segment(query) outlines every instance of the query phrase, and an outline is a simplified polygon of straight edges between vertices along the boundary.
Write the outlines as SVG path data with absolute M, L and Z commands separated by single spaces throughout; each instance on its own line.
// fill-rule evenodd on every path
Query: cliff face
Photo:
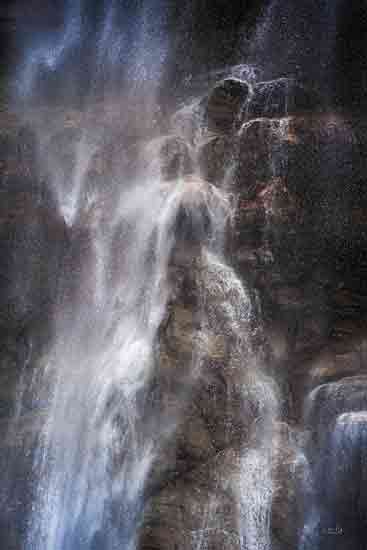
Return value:
M 366 211 L 365 164 L 366 134 L 363 121 L 347 114 L 325 112 L 314 94 L 287 80 L 266 82 L 250 90 L 248 84 L 229 79 L 217 85 L 199 105 L 206 129 L 199 137 L 191 126 L 189 132 L 202 176 L 224 190 L 235 204 L 235 213 L 227 232 L 227 255 L 245 285 L 259 301 L 259 309 L 242 329 L 252 337 L 236 368 L 232 362 L 233 336 L 221 325 L 219 303 L 230 302 L 230 298 L 219 293 L 207 299 L 215 311 L 214 330 L 204 337 L 202 383 L 196 385 L 183 429 L 185 436 L 180 434 L 174 469 L 165 479 L 173 478 L 153 496 L 147 510 L 142 544 L 144 548 L 193 547 L 195 537 L 203 536 L 209 547 L 241 548 L 236 521 L 245 524 L 251 510 L 238 511 L 238 493 L 242 474 L 250 478 L 254 471 L 248 463 L 243 474 L 243 449 L 253 447 L 253 425 L 267 414 L 256 408 L 256 397 L 249 392 L 243 401 L 243 387 L 252 388 L 248 373 L 253 360 L 276 380 L 280 387 L 281 415 L 274 418 L 275 428 L 272 437 L 272 477 L 271 548 L 294 548 L 301 537 L 306 548 L 354 548 L 358 541 L 358 505 L 354 503 L 354 515 L 342 503 L 346 480 L 331 481 L 325 497 L 322 478 L 335 466 L 328 453 L 336 452 L 331 435 L 341 414 L 365 408 L 364 380 L 366 345 Z M 196 302 L 176 293 L 162 337 L 160 363 L 174 379 L 190 364 L 195 340 L 204 334 L 203 326 L 195 322 Z M 183 280 L 196 297 L 201 295 L 195 284 L 196 263 L 181 267 Z M 313 531 L 301 534 L 311 511 L 320 510 L 320 519 Z M 351 485 L 358 484 L 363 473 L 356 467 L 350 473 Z M 193 448 L 192 429 L 199 449 Z M 311 487 L 309 467 L 316 486 Z M 357 426 L 357 420 L 348 417 L 348 421 Z M 244 497 L 251 501 L 249 489 Z
M 182 208 L 176 227 L 177 244 L 169 266 L 170 297 L 156 348 L 156 372 L 149 391 L 162 409 L 161 419 L 180 418 L 174 434 L 163 444 L 148 481 L 140 547 L 147 549 L 193 548 L 203 539 L 208 548 L 241 549 L 240 525 L 246 523 L 250 509 L 238 510 L 238 498 L 243 476 L 253 475 L 253 484 L 261 484 L 261 461 L 243 464 L 243 449 L 252 449 L 256 425 L 266 424 L 272 414 L 272 404 L 265 411 L 250 378 L 255 363 L 278 384 L 280 411 L 274 416 L 269 445 L 272 483 L 270 520 L 272 549 L 294 548 L 314 502 L 322 511 L 317 537 L 309 539 L 325 548 L 355 548 L 355 525 L 364 509 L 363 502 L 351 517 L 343 493 L 349 482 L 342 479 L 320 494 L 316 482 L 335 466 L 325 449 L 341 414 L 347 426 L 365 425 L 365 367 L 367 351 L 367 185 L 367 130 L 365 121 L 347 113 L 324 112 L 316 95 L 292 80 L 281 79 L 252 86 L 236 78 L 218 82 L 195 107 L 175 116 L 172 125 L 177 135 L 156 142 L 162 177 L 166 184 L 180 175 L 183 186 L 200 185 L 207 200 Z M 88 262 L 93 262 L 94 210 L 74 227 L 66 226 L 47 183 L 47 174 L 40 172 L 36 141 L 31 131 L 9 115 L 4 116 L 0 139 L 0 248 L 2 256 L 0 292 L 1 362 L 0 369 L 3 448 L 10 450 L 37 436 L 37 413 L 30 411 L 18 420 L 19 438 L 12 438 L 15 384 L 37 372 L 40 355 L 52 339 L 54 308 L 72 308 L 79 296 L 78 281 L 88 281 Z M 106 212 L 117 194 L 101 184 L 123 169 L 134 169 L 130 150 L 122 150 L 113 115 L 107 123 L 113 128 L 113 140 L 97 152 L 89 169 L 90 186 L 99 187 L 101 204 Z M 212 231 L 206 207 L 229 209 L 223 246 L 230 269 L 211 263 L 201 247 Z M 63 116 L 59 131 L 44 153 L 51 156 L 62 150 L 66 172 L 74 161 L 67 147 L 78 138 L 79 114 L 70 112 Z M 9 509 L 6 528 L 10 548 L 17 548 L 15 525 L 23 522 Z M 247 295 L 224 284 L 233 271 L 241 279 Z M 234 330 L 226 308 L 240 305 L 239 324 Z M 364 472 L 354 464 L 350 482 L 355 492 Z M 111 277 L 119 277 L 122 267 L 117 254 L 111 265 Z M 115 235 L 115 250 L 124 248 L 124 228 Z M 331 537 L 327 530 L 340 528 L 346 537 Z M 310 468 L 317 487 L 306 487 Z M 23 481 L 14 477 L 15 491 L 22 492 Z M 352 452 L 361 453 L 364 440 L 362 436 Z M 226 197 L 222 205 L 214 191 L 216 187 Z M 340 427 L 342 448 L 348 438 Z M 199 357 L 200 371 L 190 372 Z M 335 512 L 331 494 L 340 502 Z M 215 187 L 209 194 L 207 181 Z

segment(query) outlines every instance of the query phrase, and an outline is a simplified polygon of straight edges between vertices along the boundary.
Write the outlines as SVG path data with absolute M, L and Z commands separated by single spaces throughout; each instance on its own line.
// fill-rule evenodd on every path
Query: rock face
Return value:
M 294 79 L 290 78 L 281 78 L 266 82 L 257 83 L 254 87 L 252 96 L 249 102 L 248 113 L 248 118 L 267 117 L 271 118 L 289 116 L 301 113 L 312 112 L 317 111 L 321 106 L 321 101 L 317 94 L 312 90 L 307 89 Z
M 23 520 L 29 501 L 24 492 L 27 478 L 26 470 L 30 471 L 30 455 L 25 459 L 19 459 L 18 451 L 22 448 L 32 450 L 40 425 L 39 415 L 33 413 L 31 406 L 32 398 L 26 388 L 32 385 L 32 368 L 37 362 L 41 353 L 47 346 L 53 331 L 53 314 L 57 298 L 65 254 L 68 244 L 68 238 L 66 226 L 57 209 L 55 199 L 46 184 L 38 178 L 35 153 L 32 149 L 32 137 L 26 132 L 19 131 L 16 137 L 4 134 L 0 147 L 3 170 L 0 177 L 0 248 L 1 254 L 0 283 L 0 432 L 2 441 L 1 466 L 3 474 L 2 513 L 0 527 L 4 548 L 15 550 L 21 546 L 24 526 Z M 23 387 L 24 391 L 25 414 L 17 423 L 19 431 L 8 420 L 16 414 L 15 392 Z M 16 502 L 20 503 L 16 510 L 8 508 L 9 502 L 3 502 L 8 489 Z
M 35 350 L 47 343 L 47 335 L 52 333 L 51 319 L 59 284 L 59 277 L 63 267 L 63 260 L 67 245 L 67 233 L 65 225 L 58 213 L 52 196 L 46 186 L 27 176 L 3 176 L 0 189 L 0 245 L 2 260 L 1 266 L 0 301 L 0 316 L 2 359 L 3 368 L 1 376 L 14 382 L 17 377 L 7 369 L 7 358 L 12 358 L 10 362 L 23 364 L 31 349 Z M 13 388 L 4 381 L 2 385 L 11 401 Z
M 356 548 L 366 531 L 362 519 L 366 507 L 357 498 L 358 486 L 365 482 L 366 397 L 367 319 L 367 187 L 367 129 L 365 121 L 346 114 L 322 111 L 317 94 L 288 79 L 250 84 L 232 77 L 219 82 L 201 102 L 200 139 L 187 139 L 186 129 L 152 142 L 158 164 L 149 167 L 164 185 L 181 178 L 186 193 L 172 229 L 177 238 L 169 265 L 170 297 L 156 347 L 157 370 L 151 383 L 157 393 L 163 425 L 174 426 L 174 435 L 166 438 L 148 480 L 139 547 L 147 550 L 202 547 L 240 550 L 245 542 L 241 536 L 250 514 L 241 515 L 241 478 L 244 462 L 249 472 L 260 434 L 267 433 L 266 459 L 272 488 L 267 511 L 272 549 L 294 549 L 302 540 L 305 548 Z M 46 184 L 42 184 L 32 134 L 11 121 L 12 134 L 0 136 L 0 245 L 2 256 L 0 293 L 1 373 L 0 412 L 6 421 L 12 410 L 11 395 L 27 359 L 36 370 L 37 355 L 48 339 L 61 277 L 64 300 L 70 305 L 75 299 L 75 278 L 87 278 L 88 262 L 94 262 L 92 242 L 93 224 L 87 216 L 72 230 L 68 229 Z M 133 173 L 135 158 L 116 141 L 99 149 L 91 164 L 97 189 L 105 173 L 117 175 L 122 165 Z M 68 154 L 68 143 L 79 131 L 66 126 L 55 143 L 48 144 L 50 157 L 60 146 L 65 154 L 64 165 L 71 168 L 74 161 Z M 226 236 L 221 246 L 230 267 L 214 262 L 205 246 L 222 231 Z M 339 480 L 331 449 L 344 465 L 344 475 Z M 116 246 L 122 247 L 127 228 L 116 228 Z M 254 364 L 264 373 L 259 383 L 254 383 Z M 115 195 L 104 189 L 101 195 L 108 206 Z M 327 534 L 340 528 L 347 536 L 332 539 Z M 38 342 L 32 360 L 28 360 L 30 341 Z M 235 273 L 241 285 L 226 283 Z M 110 270 L 117 278 L 120 268 L 118 262 Z M 212 221 L 226 220 L 219 229 Z M 267 381 L 271 378 L 277 382 L 276 390 Z M 320 519 L 317 525 L 312 524 L 315 512 Z M 323 486 L 323 479 L 328 471 L 332 473 Z
M 249 84 L 241 80 L 233 78 L 227 78 L 215 86 L 208 96 L 205 105 L 205 111 L 208 129 L 210 131 L 222 133 L 227 133 L 235 130 L 240 124 L 243 117 L 243 109 L 245 108 L 247 101 L 251 94 L 251 88 Z

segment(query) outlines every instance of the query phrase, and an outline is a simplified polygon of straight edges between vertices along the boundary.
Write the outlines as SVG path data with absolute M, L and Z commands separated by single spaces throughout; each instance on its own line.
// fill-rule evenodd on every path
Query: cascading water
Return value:
M 145 480 L 155 452 L 154 438 L 142 434 L 139 400 L 145 401 L 143 394 L 153 370 L 153 344 L 166 302 L 166 274 L 168 258 L 172 247 L 171 218 L 175 210 L 174 197 L 162 197 L 162 191 L 154 180 L 149 180 L 149 187 L 135 188 L 124 196 L 121 204 L 122 216 L 118 219 L 127 225 L 134 236 L 124 247 L 128 262 L 114 291 L 100 298 L 101 288 L 94 288 L 95 301 L 83 312 L 79 312 L 75 324 L 67 317 L 67 326 L 58 327 L 56 341 L 45 368 L 45 386 L 50 392 L 47 419 L 38 454 L 36 466 L 41 475 L 37 501 L 31 520 L 30 547 L 45 548 L 90 547 L 96 534 L 114 511 L 108 510 L 110 501 L 121 500 L 121 522 L 119 535 L 109 532 L 111 546 L 118 543 L 131 544 Z M 114 464 L 121 457 L 121 470 L 116 479 L 111 480 Z M 149 200 L 144 207 L 139 199 L 143 191 Z M 101 285 L 96 262 L 95 283 Z M 92 325 L 85 330 L 85 324 Z
M 92 91 L 77 134 L 67 144 L 69 159 L 54 145 L 60 121 L 56 119 L 50 124 L 29 114 L 27 102 L 37 99 L 39 74 L 58 70 L 67 63 L 71 51 L 83 36 L 82 5 L 72 4 L 67 15 L 65 27 L 59 36 L 31 49 L 16 83 L 21 93 L 23 115 L 39 135 L 41 163 L 40 169 L 48 178 L 57 196 L 60 212 L 72 229 L 86 219 L 92 253 L 87 275 L 80 280 L 81 289 L 70 298 L 67 284 L 62 283 L 54 327 L 54 341 L 43 362 L 41 378 L 32 389 L 35 402 L 42 402 L 44 421 L 34 459 L 35 490 L 24 548 L 51 550 L 137 547 L 147 482 L 165 439 L 172 438 L 178 418 L 166 418 L 161 406 L 151 398 L 152 386 L 158 368 L 155 349 L 170 293 L 168 274 L 172 256 L 194 239 L 202 250 L 203 267 L 198 284 L 203 316 L 211 323 L 221 320 L 233 341 L 233 369 L 237 371 L 237 389 L 245 402 L 251 395 L 240 386 L 252 385 L 260 403 L 266 398 L 256 388 L 256 372 L 251 373 L 254 381 L 239 372 L 241 356 L 248 354 L 248 298 L 239 280 L 222 259 L 224 230 L 230 211 L 228 199 L 218 190 L 194 176 L 183 178 L 180 166 L 173 180 L 166 181 L 156 140 L 144 149 L 132 176 L 121 171 L 113 175 L 118 181 L 104 181 L 102 189 L 90 187 L 90 168 L 109 135 L 96 125 L 91 96 L 100 92 L 98 87 L 116 85 L 113 65 L 124 50 L 124 36 L 117 35 L 114 19 L 116 8 L 113 4 L 107 9 L 97 50 L 97 62 Z M 262 447 L 246 453 L 241 469 L 241 489 L 238 496 L 241 548 L 269 548 L 269 515 L 271 479 L 267 477 L 261 489 L 245 482 L 249 465 L 259 461 L 269 472 L 269 465 L 261 462 Z M 149 32 L 150 23 L 143 13 L 142 40 L 137 39 L 128 72 L 133 85 L 123 92 L 130 103 L 136 82 L 145 89 L 136 91 L 155 112 L 154 87 L 159 80 L 159 68 L 164 59 L 163 39 L 159 37 L 160 49 L 152 59 L 145 41 L 152 38 Z M 201 369 L 200 351 L 193 360 L 192 371 L 186 378 L 185 386 L 193 387 Z M 125 132 L 130 130 L 131 119 L 119 107 L 118 111 Z M 102 207 L 111 209 L 106 214 L 98 204 L 107 186 L 110 193 Z M 117 250 L 114 238 L 118 232 L 123 235 Z M 182 396 L 183 403 L 190 401 L 188 388 Z M 218 298 L 224 300 L 222 305 L 213 305 Z M 259 498 L 246 496 L 260 491 Z M 230 297 L 231 293 L 239 300 L 236 304 Z M 146 120 L 138 131 L 145 131 Z M 113 273 L 113 264 L 118 265 L 118 271 Z M 228 408 L 232 398 L 229 388 Z
M 316 388 L 310 395 L 307 402 L 306 415 L 308 422 L 314 422 L 316 417 L 318 423 L 312 468 L 312 479 L 310 500 L 307 504 L 308 511 L 300 543 L 302 549 L 315 548 L 359 548 L 365 536 L 364 507 L 365 498 L 364 494 L 365 488 L 364 442 L 366 435 L 365 390 L 363 377 L 342 378 L 339 382 L 324 384 Z
M 202 34 L 195 18 L 201 7 L 158 0 L 145 5 L 109 1 L 93 6 L 82 0 L 67 2 L 58 28 L 29 39 L 12 88 L 15 115 L 37 138 L 37 177 L 45 183 L 65 239 L 63 263 L 59 268 L 48 335 L 39 355 L 30 341 L 17 388 L 7 439 L 24 437 L 17 459 L 26 471 L 25 533 L 21 535 L 21 550 L 165 550 L 169 548 L 204 550 L 221 547 L 230 550 L 314 550 L 343 544 L 341 533 L 348 535 L 348 549 L 355 550 L 364 534 L 364 489 L 344 494 L 349 476 L 366 483 L 363 460 L 366 426 L 363 376 L 317 385 L 307 398 L 304 418 L 300 419 L 304 395 L 295 406 L 298 379 L 292 380 L 289 334 L 272 349 L 265 333 L 279 296 L 281 318 L 299 270 L 307 263 L 281 265 L 293 245 L 298 246 L 292 221 L 306 230 L 301 240 L 310 241 L 305 224 L 319 217 L 304 218 L 301 183 L 303 140 L 310 139 L 311 149 L 323 148 L 327 162 L 318 169 L 324 181 L 330 168 L 338 172 L 337 152 L 326 139 L 347 137 L 343 152 L 352 156 L 355 136 L 341 117 L 318 118 L 332 95 L 339 3 L 321 2 L 319 23 L 315 24 L 316 3 L 300 2 L 299 12 L 286 1 L 268 2 L 247 53 L 239 36 L 238 50 L 223 68 L 222 51 L 203 68 L 201 41 L 190 47 L 187 38 Z M 317 65 L 309 46 L 317 33 L 322 59 Z M 11 481 L 5 480 L 2 497 L 15 507 Z M 27 414 L 35 423 L 27 438 L 22 435 Z M 9 458 L 4 477 L 17 478 Z M 315 30 L 303 37 L 306 21 Z M 273 53 L 279 40 L 283 59 Z M 311 195 L 319 196 L 310 176 Z M 336 217 L 326 230 L 341 225 Z M 258 289 L 266 296 L 258 307 Z M 255 276 L 249 266 L 262 264 Z M 321 71 L 326 77 L 315 92 Z M 287 24 L 293 30 L 287 37 L 283 31 Z M 294 158 L 299 177 L 294 183 Z M 318 123 L 322 129 L 313 145 Z M 282 245 L 286 235 L 292 245 Z M 262 319 L 262 303 L 268 311 Z

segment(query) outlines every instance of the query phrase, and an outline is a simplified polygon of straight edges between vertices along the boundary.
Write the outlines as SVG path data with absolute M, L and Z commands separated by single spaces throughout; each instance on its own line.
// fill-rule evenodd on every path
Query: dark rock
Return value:
M 251 93 L 250 85 L 246 82 L 235 78 L 227 78 L 216 85 L 212 90 L 206 100 L 206 118 L 209 131 L 221 133 L 227 133 L 232 131 L 239 127 L 244 117 L 246 107 L 246 103 Z
M 275 179 L 284 177 L 287 171 L 288 150 L 292 143 L 293 139 L 291 135 L 288 131 L 288 123 L 287 119 L 269 119 L 263 118 L 248 122 L 243 125 L 239 134 L 237 165 L 234 172 L 234 182 L 236 186 L 236 190 L 241 198 L 249 199 L 254 198 L 256 188 L 263 188 Z
M 330 387 L 331 393 L 324 397 L 330 397 L 331 412 L 325 411 L 325 405 L 319 410 L 320 414 L 319 420 L 331 422 L 325 425 L 319 424 L 317 447 L 313 449 L 313 477 L 315 481 L 308 513 L 311 515 L 315 510 L 320 510 L 319 521 L 314 525 L 313 540 L 307 548 L 312 548 L 312 543 L 322 544 L 322 548 L 355 548 L 359 546 L 358 541 L 364 540 L 366 529 L 364 519 L 366 512 L 364 489 L 366 481 L 366 472 L 364 466 L 364 462 L 367 432 L 367 417 L 365 409 L 365 399 L 362 395 L 365 390 L 365 383 L 360 379 L 362 387 L 357 387 L 351 379 L 345 379 L 338 386 Z M 331 545 L 329 541 L 330 534 L 337 535 L 343 538 L 343 542 Z M 342 412 L 346 406 L 348 412 Z M 343 396 L 346 402 L 342 403 Z
M 253 92 L 250 97 L 247 112 L 247 118 L 267 117 L 276 118 L 298 114 L 302 114 L 306 112 L 320 110 L 321 104 L 321 99 L 315 91 L 307 89 L 294 79 L 290 78 L 280 78 L 274 80 L 255 84 L 253 88 Z
M 360 174 L 364 171 L 361 160 L 354 162 L 357 147 L 360 153 L 366 149 L 361 136 L 356 143 L 355 123 L 336 116 L 322 115 L 310 117 L 290 117 L 286 119 L 259 119 L 245 123 L 240 132 L 232 184 L 228 189 L 238 197 L 236 232 L 238 245 L 247 240 L 248 229 L 253 236 L 248 247 L 267 245 L 283 275 L 295 279 L 308 271 L 312 271 L 318 262 L 330 265 L 337 262 L 352 265 L 359 261 L 364 246 L 366 231 L 366 222 L 364 214 L 367 204 L 366 190 L 360 179 Z
M 215 185 L 222 186 L 226 184 L 226 179 L 230 180 L 232 173 L 231 169 L 237 159 L 237 149 L 235 140 L 224 136 L 218 136 L 208 139 L 200 148 L 198 154 L 198 162 L 201 174 L 204 179 L 211 182 Z
M 338 381 L 323 384 L 315 389 L 309 396 L 306 411 L 306 421 L 308 426 L 313 427 L 318 444 L 322 446 L 323 442 L 333 428 L 334 423 L 337 417 L 344 413 L 358 412 L 365 411 L 367 406 L 367 395 L 366 391 L 367 381 L 366 375 L 362 374 L 357 376 L 347 377 L 342 378 Z
M 38 319 L 47 319 L 56 298 L 61 264 L 67 241 L 65 224 L 57 211 L 51 194 L 46 186 L 25 178 L 9 177 L 0 185 L 0 247 L 3 260 L 1 265 L 0 304 L 0 324 L 8 329 L 17 329 L 26 325 L 36 323 Z
M 21 375 L 25 386 L 29 385 L 32 368 L 36 366 L 40 354 L 49 344 L 52 335 L 54 312 L 60 297 L 60 281 L 68 244 L 67 230 L 64 222 L 57 210 L 54 199 L 47 185 L 18 175 L 4 178 L 0 186 L 0 249 L 2 260 L 0 270 L 0 342 L 1 416 L 6 419 L 13 414 L 15 391 Z M 25 443 L 27 436 L 22 428 L 18 433 Z M 25 392 L 23 398 L 25 406 L 30 400 L 30 396 Z M 31 416 L 30 425 L 37 426 L 36 417 Z M 28 431 L 32 433 L 32 426 Z
M 302 504 L 306 495 L 301 493 L 307 485 L 307 464 L 304 456 L 297 443 L 297 434 L 293 433 L 291 428 L 286 423 L 277 423 L 273 438 L 272 467 L 273 492 L 271 516 L 271 527 L 273 538 L 280 543 L 280 548 L 293 548 L 297 543 L 299 534 L 299 530 L 302 526 Z
M 214 241 L 216 237 L 220 237 L 223 233 L 223 229 L 229 221 L 231 213 L 231 205 L 225 193 L 220 191 L 215 187 L 209 183 L 199 178 L 191 177 L 193 178 L 186 178 L 179 182 L 180 187 L 176 196 L 177 206 L 173 223 L 173 230 L 176 238 L 175 247 L 188 246 L 199 246 L 211 239 Z
M 24 125 L 10 131 L 11 129 L 6 132 L 0 134 L 0 171 L 3 176 L 21 176 L 34 179 L 38 177 L 38 144 L 34 133 L 28 125 Z

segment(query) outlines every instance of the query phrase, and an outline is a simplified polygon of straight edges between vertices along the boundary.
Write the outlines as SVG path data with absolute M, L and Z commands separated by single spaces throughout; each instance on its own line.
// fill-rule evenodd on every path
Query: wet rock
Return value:
M 199 312 L 191 310 L 193 309 L 179 306 L 181 305 L 177 305 L 170 308 L 169 321 L 166 326 L 166 341 L 169 348 L 173 353 L 178 353 L 183 358 L 190 358 L 193 350 L 192 341 L 194 331 L 199 330 L 201 325 Z
M 272 535 L 281 548 L 293 548 L 298 542 L 299 530 L 302 526 L 302 503 L 305 498 L 304 489 L 307 483 L 307 465 L 306 458 L 297 441 L 297 436 L 286 423 L 277 423 L 273 439 L 272 462 L 273 497 L 272 501 L 271 524 Z
M 338 414 L 334 419 L 329 428 L 324 431 L 319 441 L 319 446 L 313 457 L 313 475 L 315 480 L 311 512 L 319 511 L 318 520 L 315 524 L 308 549 L 312 547 L 312 542 L 328 549 L 335 548 L 357 548 L 365 538 L 366 530 L 364 519 L 366 513 L 364 488 L 366 481 L 366 472 L 364 466 L 367 431 L 367 418 L 365 410 L 353 411 Z M 343 540 L 330 543 L 330 534 Z
M 219 281 L 213 284 L 212 293 L 217 288 L 217 307 L 213 300 L 208 311 L 202 306 L 203 292 L 207 293 L 210 288 L 200 289 L 201 274 L 199 270 L 203 269 L 203 265 L 199 263 L 195 267 L 196 272 L 190 272 L 195 276 L 184 279 L 181 290 L 169 307 L 169 312 L 160 336 L 160 370 L 164 387 L 179 394 L 183 401 L 187 400 L 195 406 L 196 414 L 203 424 L 215 448 L 223 448 L 230 440 L 246 438 L 247 428 L 242 425 L 246 415 L 238 414 L 245 401 L 241 393 L 241 385 L 226 380 L 225 372 L 230 361 L 230 345 L 223 333 L 230 333 L 231 318 L 226 320 L 220 310 L 223 302 Z M 216 326 L 214 316 L 221 317 L 221 326 Z M 192 270 L 193 266 L 183 268 Z M 208 279 L 203 275 L 203 282 Z
M 367 200 L 366 190 L 360 181 L 361 173 L 361 160 L 354 162 L 357 150 L 360 157 L 364 158 L 365 143 L 356 140 L 353 121 L 346 120 L 339 117 L 325 116 L 320 118 L 306 119 L 294 119 L 290 121 L 290 133 L 299 137 L 294 147 L 289 148 L 288 155 L 287 187 L 291 193 L 297 196 L 300 206 L 306 213 L 306 228 L 314 227 L 319 236 L 319 247 L 329 257 L 338 257 L 339 262 L 347 261 L 348 255 L 350 262 L 364 245 L 365 233 L 365 218 L 357 213 L 366 208 Z M 319 205 L 318 209 L 314 208 L 315 203 Z
M 183 139 L 177 136 L 165 136 L 165 137 L 154 140 L 145 148 L 142 158 L 143 163 L 151 172 L 164 180 L 173 180 L 185 177 L 194 172 L 194 166 L 191 148 Z
M 302 114 L 306 112 L 320 110 L 321 104 L 320 98 L 316 92 L 306 88 L 294 79 L 290 78 L 280 78 L 271 81 L 261 82 L 254 85 L 253 92 L 250 96 L 247 113 L 247 118 L 268 117 L 281 117 L 298 114 Z
M 19 127 L 13 128 L 8 128 L 7 131 L 0 133 L 0 173 L 4 176 L 21 176 L 31 178 L 37 178 L 38 174 L 38 146 L 35 134 L 28 125 L 19 125 Z
M 0 184 L 0 247 L 3 260 L 1 268 L 0 303 L 0 324 L 9 330 L 36 323 L 48 317 L 57 294 L 58 282 L 62 260 L 67 244 L 66 228 L 64 222 L 57 211 L 52 197 L 46 185 L 25 178 L 9 177 Z
M 228 278 L 232 273 L 226 273 L 226 267 L 220 264 L 218 260 L 212 262 L 203 256 L 197 262 L 192 272 L 193 265 L 181 269 L 190 269 L 190 274 L 174 301 L 170 303 L 166 320 L 160 334 L 159 354 L 160 378 L 165 392 L 172 392 L 172 402 L 181 401 L 191 403 L 195 410 L 195 414 L 211 443 L 211 448 L 218 450 L 224 449 L 230 446 L 239 447 L 248 440 L 252 423 L 256 417 L 259 423 L 266 412 L 262 407 L 265 400 L 255 379 L 250 375 L 252 363 L 250 338 L 245 337 L 251 329 L 251 316 L 249 304 L 245 303 L 245 295 L 243 289 L 228 285 Z
M 184 105 L 174 113 L 170 121 L 170 125 L 174 133 L 183 138 L 185 142 L 195 146 L 200 139 L 205 125 L 204 121 L 205 119 L 205 107 L 202 101 L 198 100 L 194 100 Z
M 198 162 L 201 174 L 204 179 L 211 182 L 216 185 L 221 186 L 225 186 L 227 180 L 229 183 L 232 175 L 232 170 L 237 158 L 237 148 L 235 140 L 229 138 L 224 136 L 216 136 L 209 139 L 201 145 L 198 154 Z
M 14 398 L 17 385 L 22 376 L 24 386 L 30 385 L 32 368 L 37 366 L 39 355 L 48 346 L 52 333 L 52 321 L 56 306 L 60 297 L 60 280 L 68 244 L 67 229 L 56 208 L 55 201 L 46 184 L 25 177 L 8 175 L 0 182 L 0 249 L 2 260 L 0 270 L 0 416 L 6 423 L 14 411 Z M 37 422 L 36 415 L 31 415 L 26 433 L 37 432 Z M 25 443 L 28 437 L 22 427 L 19 431 Z M 30 400 L 30 396 L 23 395 L 24 403 Z
M 356 140 L 352 122 L 329 115 L 313 117 L 290 117 L 286 119 L 259 119 L 246 123 L 241 130 L 234 165 L 232 185 L 229 189 L 238 199 L 235 231 L 234 250 L 240 250 L 243 257 L 248 256 L 256 248 L 266 246 L 274 259 L 273 266 L 280 270 L 281 276 L 295 281 L 301 276 L 312 272 L 319 265 L 330 265 L 337 262 L 351 265 L 361 262 L 361 251 L 364 247 L 365 223 L 358 213 L 366 207 L 367 199 L 359 180 L 360 168 L 354 162 Z M 360 152 L 364 147 L 362 138 L 358 146 Z M 345 194 L 346 181 L 349 190 Z
M 259 396 L 255 385 L 251 386 L 251 381 L 244 379 L 242 383 L 235 383 L 226 380 L 225 373 L 217 373 L 211 376 L 207 375 L 198 386 L 195 402 L 199 403 L 199 408 L 208 428 L 213 445 L 219 451 L 228 448 L 234 448 L 238 449 L 245 445 L 250 439 L 255 421 L 261 422 L 267 414 L 262 408 L 263 404 Z
M 365 411 L 367 407 L 367 395 L 366 390 L 367 378 L 363 373 L 357 376 L 345 377 L 338 381 L 323 384 L 315 389 L 309 396 L 306 411 L 306 422 L 316 430 L 315 434 L 320 445 L 328 436 L 329 430 L 332 429 L 333 423 L 338 416 L 344 413 Z
M 240 139 L 238 153 L 238 168 L 236 174 L 236 181 L 239 191 L 244 193 L 247 189 L 252 190 L 259 184 L 263 186 L 276 177 L 282 179 L 289 192 L 307 201 L 328 197 L 328 203 L 335 208 L 335 201 L 346 178 L 356 182 L 359 180 L 358 167 L 353 161 L 357 144 L 352 122 L 337 116 L 327 115 L 318 116 L 278 118 L 272 119 L 261 118 L 245 123 L 242 127 L 239 135 Z M 363 142 L 359 142 L 359 149 L 364 148 Z M 330 193 L 334 184 L 334 196 Z
M 251 94 L 251 90 L 250 86 L 247 82 L 234 78 L 227 78 L 216 85 L 212 90 L 206 100 L 206 118 L 209 131 L 217 133 L 227 133 L 232 131 L 239 127 L 244 116 L 246 108 L 246 103 Z
M 139 548 L 153 549 L 177 548 L 190 549 L 195 545 L 205 540 L 205 544 L 210 548 L 240 549 L 240 543 L 238 520 L 238 505 L 236 498 L 235 476 L 239 468 L 239 456 L 230 451 L 218 455 L 208 462 L 204 466 L 193 471 L 183 479 L 169 485 L 148 503 L 144 511 L 144 523 Z
M 275 179 L 284 177 L 287 169 L 288 149 L 293 142 L 293 138 L 289 131 L 289 121 L 286 119 L 277 119 L 271 120 L 262 118 L 251 121 L 243 125 L 239 134 L 238 155 L 238 161 L 234 176 L 235 183 L 241 196 L 249 199 L 254 198 L 254 192 L 257 186 L 264 187 L 269 182 Z
M 173 221 L 173 229 L 176 239 L 175 247 L 183 247 L 187 246 L 191 247 L 200 246 L 206 243 L 210 239 L 214 240 L 222 236 L 224 227 L 229 223 L 231 215 L 231 203 L 225 193 L 220 191 L 207 182 L 196 177 L 186 178 L 179 182 L 179 186 L 175 199 L 177 207 L 175 213 L 175 217 Z
M 161 440 L 159 444 L 159 451 L 153 463 L 146 489 L 147 493 L 156 493 L 166 487 L 169 482 L 180 479 L 188 473 L 215 455 L 216 451 L 208 427 L 195 402 L 192 402 L 189 395 L 190 387 L 188 386 L 179 393 L 178 387 L 175 393 L 169 393 L 165 385 L 161 403 L 161 413 L 159 424 L 156 428 L 161 434 Z M 172 364 L 170 368 L 174 369 L 176 365 Z

